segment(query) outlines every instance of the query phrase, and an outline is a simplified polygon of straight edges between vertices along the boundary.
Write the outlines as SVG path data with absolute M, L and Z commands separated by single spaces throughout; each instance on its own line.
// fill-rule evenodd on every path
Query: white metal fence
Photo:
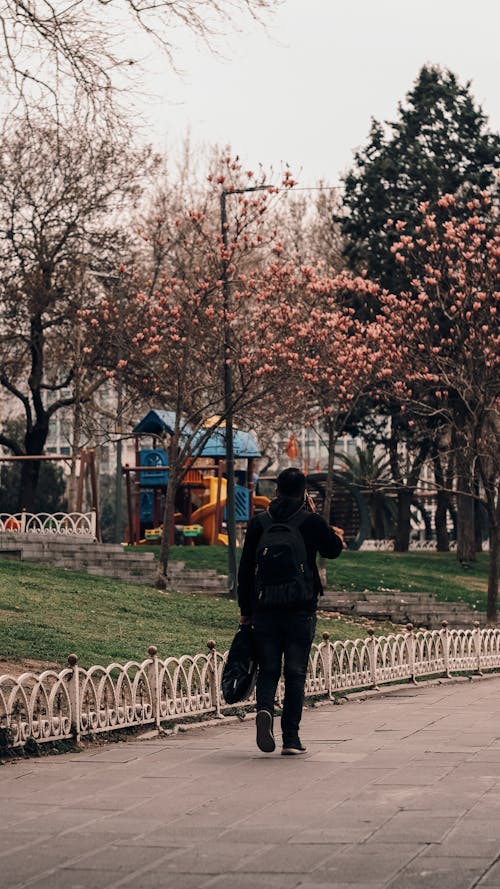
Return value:
M 38 675 L 26 673 L 18 677 L 0 675 L 0 747 L 20 747 L 30 738 L 38 742 L 51 742 L 140 726 L 159 726 L 166 721 L 211 715 L 222 716 L 229 708 L 222 696 L 220 680 L 227 653 L 218 652 L 214 642 L 208 642 L 208 653 L 161 660 L 154 646 L 149 648 L 149 657 L 141 663 L 133 661 L 83 669 L 78 666 L 76 654 L 68 657 L 68 667 L 60 672 L 48 670 Z M 500 629 L 482 629 L 476 624 L 473 629 L 449 630 L 444 622 L 440 631 L 415 631 L 410 625 L 405 633 L 376 637 L 373 631 L 364 639 L 331 642 L 328 633 L 324 633 L 322 643 L 312 646 L 306 682 L 306 696 L 330 697 L 338 693 L 372 688 L 399 681 L 415 682 L 420 679 L 438 676 L 451 677 L 453 673 L 477 673 L 500 668 Z M 279 701 L 284 688 L 280 685 L 278 696 Z
M 365 539 L 360 547 L 361 551 L 394 551 L 394 539 Z M 416 540 L 409 543 L 409 551 L 437 551 L 437 544 L 435 540 Z M 451 540 L 449 544 L 450 551 L 454 551 L 458 548 L 456 540 Z M 482 551 L 489 551 L 489 540 L 482 541 Z
M 96 514 L 94 510 L 87 513 L 57 513 L 53 514 L 43 513 L 31 513 L 24 511 L 14 514 L 0 513 L 0 533 L 17 533 L 21 535 L 27 535 L 54 536 L 96 538 Z

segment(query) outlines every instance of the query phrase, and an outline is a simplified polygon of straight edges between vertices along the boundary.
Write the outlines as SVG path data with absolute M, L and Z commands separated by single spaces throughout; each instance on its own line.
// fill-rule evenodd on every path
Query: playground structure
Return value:
M 175 415 L 170 411 L 152 410 L 134 427 L 135 445 L 135 465 L 121 467 L 126 483 L 128 521 L 127 542 L 133 544 L 152 542 L 161 538 L 161 520 L 169 472 L 167 451 L 160 444 L 164 437 L 173 433 Z M 176 495 L 175 506 L 175 533 L 173 542 L 188 543 L 201 542 L 214 545 L 227 545 L 227 536 L 224 532 L 227 481 L 225 477 L 226 444 L 224 425 L 215 428 L 188 470 Z M 245 466 L 236 470 L 235 502 L 237 523 L 241 526 L 249 521 L 256 509 L 265 509 L 271 500 L 266 496 L 259 496 L 254 491 L 254 460 L 262 455 L 253 434 L 234 430 L 234 452 L 236 460 Z M 197 444 L 206 433 L 206 428 L 194 436 L 193 449 L 196 454 Z M 145 448 L 142 440 L 144 436 L 151 436 L 151 445 Z

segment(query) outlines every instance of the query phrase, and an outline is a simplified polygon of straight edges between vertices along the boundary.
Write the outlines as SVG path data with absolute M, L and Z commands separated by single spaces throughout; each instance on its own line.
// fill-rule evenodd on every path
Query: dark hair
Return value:
M 290 467 L 281 472 L 278 476 L 277 483 L 278 494 L 285 497 L 297 498 L 298 499 L 304 497 L 306 485 L 306 479 L 304 474 L 298 468 Z

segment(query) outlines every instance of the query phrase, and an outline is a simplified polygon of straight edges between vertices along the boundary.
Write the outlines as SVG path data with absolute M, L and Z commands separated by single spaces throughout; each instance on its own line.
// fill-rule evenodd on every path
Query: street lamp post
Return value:
M 269 185 L 261 185 L 247 188 L 223 190 L 220 196 L 221 237 L 222 235 L 223 253 L 221 267 L 221 276 L 223 291 L 224 340 L 223 351 L 224 373 L 223 377 L 224 387 L 224 407 L 225 421 L 227 493 L 226 502 L 228 549 L 228 593 L 230 598 L 235 598 L 237 574 L 236 543 L 235 477 L 234 466 L 233 413 L 232 341 L 229 320 L 230 290 L 228 276 L 228 260 L 227 256 L 228 242 L 228 231 L 226 201 L 227 196 L 249 193 L 268 189 Z
M 119 376 L 117 382 L 117 400 L 115 424 L 116 444 L 114 505 L 115 509 L 114 536 L 117 543 L 122 542 L 123 536 L 122 477 L 122 445 L 123 423 L 123 390 L 121 376 Z M 112 273 L 103 272 L 96 270 L 90 270 L 91 274 L 99 279 L 112 282 L 112 286 L 116 287 L 118 298 L 118 317 L 120 338 L 123 326 L 123 295 L 120 276 Z M 119 346 L 119 359 L 121 356 L 121 340 Z

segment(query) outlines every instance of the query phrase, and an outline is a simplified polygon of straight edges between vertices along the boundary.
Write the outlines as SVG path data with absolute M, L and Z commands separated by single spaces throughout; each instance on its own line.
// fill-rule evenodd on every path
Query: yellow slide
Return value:
M 200 507 L 192 513 L 190 523 L 193 524 L 202 524 L 204 531 L 204 536 L 209 544 L 214 544 L 217 542 L 227 545 L 228 541 L 227 535 L 222 533 L 217 534 L 216 521 L 216 514 L 217 492 L 219 480 L 215 477 L 211 476 L 203 480 L 209 492 L 209 498 L 208 502 Z M 226 505 L 227 493 L 227 484 L 226 479 L 221 479 L 220 496 L 220 507 L 222 511 Z M 264 509 L 269 505 L 270 501 L 267 497 L 261 496 L 254 496 L 253 501 L 253 505 Z
M 209 498 L 208 502 L 200 507 L 191 514 L 191 523 L 202 524 L 204 531 L 204 537 L 210 545 L 216 543 L 216 514 L 217 492 L 219 481 L 216 477 L 211 476 L 204 479 L 204 483 L 208 490 L 209 494 Z M 220 479 L 220 506 L 223 510 L 226 504 L 227 492 L 227 484 L 226 479 Z

